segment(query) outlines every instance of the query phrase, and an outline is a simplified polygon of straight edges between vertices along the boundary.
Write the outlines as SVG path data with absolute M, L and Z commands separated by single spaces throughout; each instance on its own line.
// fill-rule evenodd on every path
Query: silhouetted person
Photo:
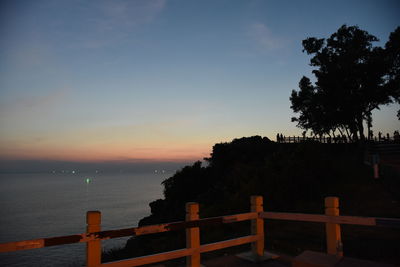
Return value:
M 378 135 L 378 141 L 381 141 L 382 137 L 382 134 L 379 130 Z
M 284 137 L 281 132 L 280 136 L 281 142 L 284 142 Z
M 400 135 L 398 131 L 396 131 L 398 130 L 394 131 L 393 138 L 395 142 L 396 140 L 396 142 L 400 140 Z

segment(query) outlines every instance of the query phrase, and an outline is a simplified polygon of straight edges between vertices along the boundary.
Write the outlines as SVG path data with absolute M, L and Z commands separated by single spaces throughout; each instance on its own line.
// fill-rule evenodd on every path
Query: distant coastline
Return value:
M 4 160 L 0 160 L 0 173 L 51 173 L 54 171 L 60 174 L 63 170 L 66 172 L 70 172 L 74 170 L 81 173 L 95 173 L 96 171 L 106 173 L 130 172 L 139 173 L 147 173 L 156 170 L 167 170 L 169 173 L 174 172 L 179 169 L 190 163 L 190 161 L 172 162 L 174 161 L 158 161 L 136 162 L 127 160 L 113 161 L 91 162 L 67 161 L 41 160 Z

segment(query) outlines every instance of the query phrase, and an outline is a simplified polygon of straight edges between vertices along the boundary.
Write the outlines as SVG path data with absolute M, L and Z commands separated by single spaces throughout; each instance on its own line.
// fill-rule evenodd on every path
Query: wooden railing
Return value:
M 313 136 L 314 137 L 306 136 L 284 136 L 281 138 L 277 139 L 277 142 L 282 143 L 298 143 L 308 141 L 314 141 L 322 143 L 349 143 L 350 141 L 348 138 L 344 137 L 335 137 L 323 136 L 319 137 Z
M 282 136 L 284 137 L 278 139 L 277 142 L 284 143 L 298 143 L 308 141 L 314 141 L 322 143 L 351 143 L 351 142 L 348 138 L 344 137 L 331 137 L 327 136 L 317 137 L 294 136 Z
M 276 138 L 276 141 L 280 143 L 298 143 L 308 141 L 314 141 L 322 143 L 353 143 L 355 142 L 345 136 L 338 136 L 334 137 L 326 136 L 321 136 L 319 137 L 315 136 L 309 137 L 311 136 L 283 136 L 278 138 Z M 380 143 L 384 144 L 389 143 L 400 143 L 400 137 L 396 135 L 396 136 L 377 137 L 373 137 L 369 139 L 367 137 L 366 141 L 370 143 L 380 144 Z
M 0 244 L 0 252 L 7 252 L 39 248 L 74 243 L 86 243 L 86 263 L 87 267 L 102 266 L 115 267 L 136 266 L 160 262 L 177 258 L 186 257 L 187 266 L 196 267 L 200 266 L 200 254 L 229 247 L 252 243 L 252 256 L 256 261 L 262 259 L 264 255 L 264 219 L 271 219 L 314 222 L 326 223 L 326 231 L 327 253 L 341 257 L 343 253 L 341 237 L 340 224 L 346 224 L 393 227 L 400 228 L 400 219 L 396 218 L 359 217 L 351 216 L 339 216 L 339 199 L 335 197 L 326 197 L 325 202 L 325 215 L 296 213 L 267 212 L 263 211 L 263 200 L 261 196 L 251 196 L 251 212 L 226 216 L 199 219 L 199 207 L 197 203 L 186 203 L 186 221 L 147 226 L 105 231 L 101 231 L 101 213 L 97 211 L 87 211 L 87 232 L 82 234 L 5 243 Z M 135 236 L 179 230 L 186 229 L 186 248 L 167 252 L 106 263 L 101 263 L 101 241 L 114 238 L 128 236 Z M 237 222 L 251 220 L 251 235 L 209 244 L 200 245 L 200 227 L 205 226 Z

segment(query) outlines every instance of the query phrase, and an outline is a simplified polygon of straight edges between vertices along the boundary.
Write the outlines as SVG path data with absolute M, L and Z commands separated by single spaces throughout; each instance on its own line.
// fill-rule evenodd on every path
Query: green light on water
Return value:
M 85 180 L 88 185 L 91 181 L 91 179 L 90 178 L 86 178 L 86 180 Z

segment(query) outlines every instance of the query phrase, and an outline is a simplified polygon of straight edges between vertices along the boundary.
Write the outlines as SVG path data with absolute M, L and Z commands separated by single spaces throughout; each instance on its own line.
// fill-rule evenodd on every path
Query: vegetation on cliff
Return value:
M 246 138 L 236 139 L 229 143 L 221 143 L 214 146 L 210 158 L 205 159 L 205 166 L 200 162 L 184 167 L 162 183 L 164 187 L 164 198 L 150 202 L 151 215 L 142 219 L 140 226 L 184 220 L 185 214 L 185 203 L 194 201 L 200 203 L 200 218 L 245 212 L 249 211 L 249 199 L 251 195 L 263 195 L 265 210 L 273 211 L 323 213 L 323 201 L 326 196 L 340 196 L 342 214 L 372 216 L 395 217 L 400 214 L 399 199 L 399 180 L 394 179 L 395 174 L 389 171 L 384 174 L 384 181 L 373 181 L 371 168 L 363 163 L 363 154 L 356 144 L 323 144 L 315 142 L 307 142 L 295 144 L 275 143 L 264 137 L 255 136 Z M 285 251 L 294 254 L 304 249 L 324 250 L 324 236 L 322 224 L 275 222 L 266 222 L 267 232 L 266 242 L 267 247 Z M 105 258 L 119 258 L 143 255 L 184 247 L 184 231 L 130 238 L 124 249 L 108 253 Z M 242 235 L 248 233 L 249 227 L 248 222 L 228 225 L 217 229 L 212 227 L 202 230 L 202 242 L 215 241 Z M 387 250 L 377 255 L 372 252 L 375 258 L 386 258 L 400 253 L 394 244 L 393 233 L 383 234 L 378 229 L 379 237 L 373 234 L 371 238 L 381 246 L 384 239 Z M 353 249 L 350 254 L 366 253 Z M 346 241 L 350 246 L 356 241 L 351 239 Z M 359 230 L 350 230 L 354 234 Z

